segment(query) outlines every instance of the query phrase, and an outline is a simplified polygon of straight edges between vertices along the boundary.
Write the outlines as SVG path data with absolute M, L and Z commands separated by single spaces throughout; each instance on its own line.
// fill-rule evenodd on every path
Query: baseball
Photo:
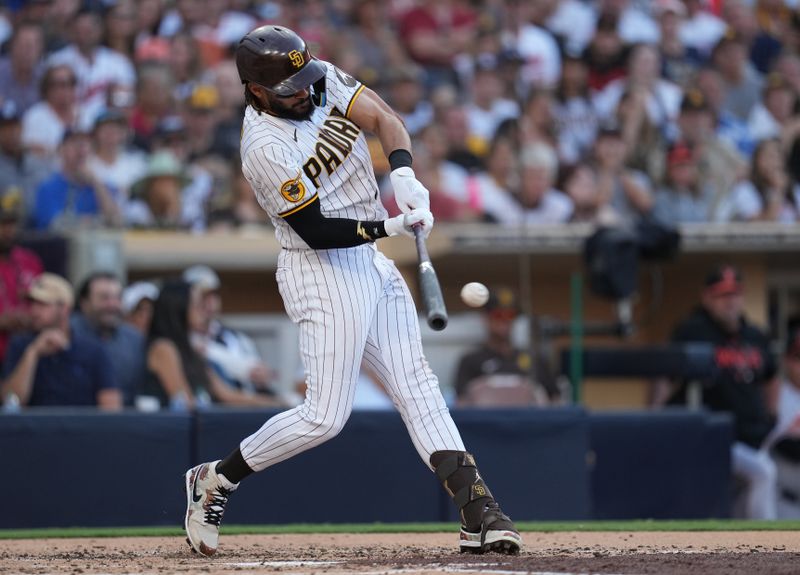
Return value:
M 489 290 L 484 284 L 477 282 L 470 282 L 463 286 L 460 293 L 461 298 L 464 303 L 471 307 L 480 307 L 486 304 L 489 298 Z

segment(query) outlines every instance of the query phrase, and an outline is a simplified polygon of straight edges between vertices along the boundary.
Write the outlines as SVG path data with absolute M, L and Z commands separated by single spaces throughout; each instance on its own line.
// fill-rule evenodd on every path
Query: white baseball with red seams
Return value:
M 481 307 L 487 303 L 490 294 L 488 289 L 484 284 L 477 282 L 471 282 L 464 285 L 461 290 L 460 295 L 463 302 L 470 307 Z

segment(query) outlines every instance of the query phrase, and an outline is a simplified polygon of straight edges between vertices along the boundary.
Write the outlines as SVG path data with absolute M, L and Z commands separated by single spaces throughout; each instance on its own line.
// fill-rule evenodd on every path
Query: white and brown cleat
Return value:
M 215 471 L 216 461 L 199 465 L 187 471 L 185 475 L 185 485 L 187 501 L 187 509 L 185 517 L 184 526 L 187 536 L 187 541 L 193 551 L 205 556 L 213 556 L 218 547 L 219 529 L 229 495 L 238 486 L 228 487 L 224 486 L 220 478 Z

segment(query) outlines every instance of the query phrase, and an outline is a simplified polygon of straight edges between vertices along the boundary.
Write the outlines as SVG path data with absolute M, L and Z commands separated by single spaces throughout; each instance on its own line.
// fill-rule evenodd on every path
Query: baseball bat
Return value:
M 428 325 L 434 330 L 441 331 L 447 326 L 448 317 L 440 285 L 434 268 L 431 262 L 421 227 L 414 224 L 413 228 L 419 262 L 419 286 L 426 312 Z

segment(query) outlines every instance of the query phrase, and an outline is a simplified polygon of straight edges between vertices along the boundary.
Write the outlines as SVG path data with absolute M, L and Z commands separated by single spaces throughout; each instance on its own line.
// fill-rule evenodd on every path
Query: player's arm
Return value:
M 417 223 L 423 223 L 423 229 L 430 230 L 433 220 L 428 210 L 418 210 L 382 221 L 362 221 L 344 218 L 326 218 L 321 212 L 319 200 L 315 197 L 300 209 L 282 217 L 300 237 L 313 249 L 329 249 L 353 247 L 385 237 L 403 234 L 412 236 L 411 226 Z
M 400 116 L 373 91 L 365 87 L 357 94 L 348 111 L 348 118 L 364 130 L 374 133 L 378 138 L 391 166 L 390 178 L 398 206 L 405 213 L 417 208 L 430 209 L 429 192 L 417 179 L 411 167 L 412 161 L 410 137 Z

